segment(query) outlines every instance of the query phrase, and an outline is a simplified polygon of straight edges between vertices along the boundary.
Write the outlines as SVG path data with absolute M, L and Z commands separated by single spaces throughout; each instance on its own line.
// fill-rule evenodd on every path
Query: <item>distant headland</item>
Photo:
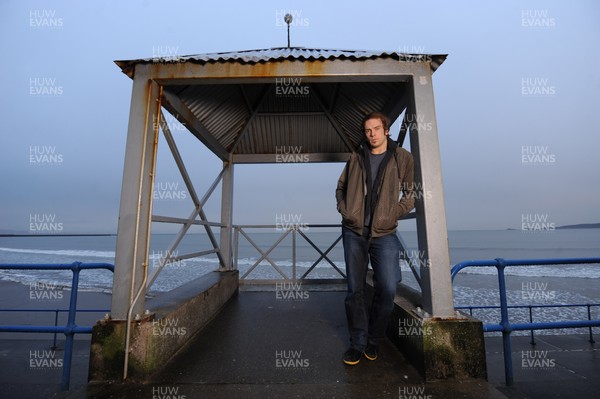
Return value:
M 559 226 L 555 228 L 557 229 L 585 229 L 596 228 L 600 228 L 600 223 L 591 223 L 587 224 L 579 224 L 571 225 Z
M 547 228 L 536 228 L 535 226 L 525 230 L 546 230 L 567 229 L 591 229 L 600 228 L 600 223 L 589 223 L 587 224 L 580 224 L 568 225 L 552 227 L 551 229 L 546 227 Z M 524 229 L 508 228 L 505 230 L 522 230 Z

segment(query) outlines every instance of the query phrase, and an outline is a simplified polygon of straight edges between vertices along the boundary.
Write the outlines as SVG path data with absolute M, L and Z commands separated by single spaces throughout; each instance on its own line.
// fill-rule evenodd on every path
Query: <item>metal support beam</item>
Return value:
M 121 195 L 115 261 L 111 314 L 113 320 L 126 320 L 129 308 L 139 290 L 144 288 L 144 281 L 147 271 L 148 247 L 150 231 L 150 224 L 156 155 L 155 148 L 158 137 L 158 131 L 155 121 L 159 120 L 160 100 L 160 86 L 148 79 L 147 66 L 138 65 L 136 69 L 132 92 Z M 144 295 L 142 294 L 132 306 L 132 314 L 144 314 Z
M 268 96 L 267 95 L 274 86 L 272 85 L 266 85 L 257 103 L 254 107 L 250 109 L 250 114 L 243 128 L 236 138 L 230 149 L 230 153 L 234 152 L 244 136 L 246 135 L 249 130 L 250 126 L 258 114 L 258 111 L 265 100 Z
M 392 100 L 387 103 L 381 111 L 391 119 L 392 123 L 399 117 L 406 108 L 408 101 L 408 96 L 409 98 L 408 91 L 405 89 L 407 85 L 402 85 L 403 89 L 404 88 L 402 97 L 396 101 Z
M 315 93 L 313 97 L 317 102 L 333 128 L 344 143 L 349 151 L 351 152 L 355 149 L 349 138 L 349 134 L 347 133 L 343 127 L 330 111 L 326 105 L 320 94 L 317 90 L 315 85 L 309 85 L 310 91 L 311 93 Z
M 173 137 L 162 113 L 162 117 L 160 123 L 163 133 L 169 147 L 193 202 L 194 202 L 195 208 L 187 219 L 156 215 L 152 216 L 152 222 L 175 223 L 183 224 L 173 242 L 166 252 L 167 256 L 161 258 L 157 267 L 151 271 L 148 280 L 146 289 L 149 290 L 152 285 L 165 266 L 176 249 L 192 225 L 203 225 L 213 246 L 213 250 L 209 253 L 216 253 L 218 258 L 221 260 L 221 256 L 213 233 L 209 226 L 213 226 L 220 227 L 220 223 L 211 223 L 206 220 L 203 210 L 204 205 L 216 187 L 224 173 L 223 169 L 200 201 L 194 187 Z M 202 220 L 195 219 L 199 214 Z
M 208 148 L 220 158 L 226 162 L 229 158 L 229 154 L 226 150 L 214 137 L 202 123 L 197 118 L 189 108 L 183 103 L 179 97 L 165 90 L 163 93 L 163 106 L 180 122 L 186 126 L 191 133 L 195 136 Z
M 409 129 L 409 125 L 408 121 L 411 120 L 408 118 L 414 117 L 413 113 L 414 112 L 408 108 L 410 107 L 407 107 L 403 119 L 397 140 L 398 144 L 398 145 L 402 146 L 406 137 L 406 135 Z
M 269 163 L 284 163 L 280 155 L 276 154 L 232 154 L 232 163 L 236 164 Z M 299 163 L 311 163 L 334 162 L 346 162 L 352 153 L 348 152 L 346 153 L 305 153 Z M 296 163 L 293 159 L 286 163 Z
M 416 71 L 413 77 L 412 88 L 411 109 L 415 112 L 416 121 L 412 123 L 410 131 L 411 149 L 415 163 L 415 176 L 416 192 L 424 195 L 417 195 L 416 202 L 418 243 L 421 269 L 420 273 L 422 286 L 423 308 L 434 317 L 454 317 L 453 293 L 450 272 L 450 264 L 440 154 L 435 112 L 431 70 L 427 63 L 415 63 Z
M 233 202 L 234 165 L 230 163 L 224 163 L 224 172 L 222 180 L 221 213 L 221 224 L 220 241 L 221 263 L 220 270 L 232 270 L 232 236 Z
M 356 61 L 350 59 L 322 60 L 316 60 L 309 62 L 302 62 L 286 59 L 268 63 L 269 67 L 265 68 L 267 64 L 241 63 L 195 63 L 191 62 L 181 63 L 162 63 L 150 64 L 152 69 L 152 78 L 164 85 L 188 85 L 203 84 L 222 84 L 225 78 L 231 84 L 248 83 L 273 83 L 273 78 L 294 77 L 302 77 L 303 84 L 317 82 L 329 82 L 334 83 L 352 81 L 377 82 L 385 81 L 394 82 L 405 79 L 409 81 L 412 67 L 418 64 L 431 65 L 427 62 L 399 62 L 395 58 L 375 59 Z M 441 64 L 446 57 L 442 55 L 432 55 L 433 60 Z

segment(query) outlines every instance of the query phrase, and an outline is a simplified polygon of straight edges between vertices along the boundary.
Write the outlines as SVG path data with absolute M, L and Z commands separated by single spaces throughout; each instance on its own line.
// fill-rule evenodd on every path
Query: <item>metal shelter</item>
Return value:
M 173 245 L 177 245 L 192 225 L 203 225 L 213 245 L 213 249 L 179 256 L 180 259 L 215 253 L 219 257 L 220 271 L 232 270 L 232 217 L 234 164 L 255 163 L 275 163 L 282 148 L 301 148 L 303 162 L 344 162 L 363 138 L 360 125 L 363 116 L 372 111 L 382 111 L 393 121 L 404 115 L 398 139 L 400 145 L 409 134 L 415 165 L 415 181 L 421 193 L 433 193 L 416 197 L 416 216 L 420 263 L 420 275 L 424 310 L 434 317 L 455 317 L 454 313 L 441 168 L 432 82 L 432 73 L 445 61 L 446 55 L 405 54 L 393 52 L 313 49 L 299 47 L 266 49 L 120 61 L 115 62 L 133 81 L 119 217 L 111 316 L 113 320 L 129 320 L 144 313 L 145 292 L 157 276 L 148 274 L 148 254 L 152 222 L 174 223 L 182 226 Z M 158 140 L 161 129 L 194 203 L 188 218 L 152 215 L 152 197 Z M 196 193 L 161 109 L 166 110 L 222 160 L 224 168 L 202 198 Z M 220 181 L 222 191 L 221 218 L 219 222 L 208 221 L 202 207 Z M 210 227 L 220 228 L 218 242 Z

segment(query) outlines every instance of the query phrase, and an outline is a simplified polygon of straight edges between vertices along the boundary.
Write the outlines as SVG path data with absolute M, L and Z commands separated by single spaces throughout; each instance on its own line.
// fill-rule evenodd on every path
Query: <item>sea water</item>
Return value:
M 450 260 L 451 266 L 466 260 L 507 259 L 600 257 L 600 229 L 557 229 L 552 231 L 486 230 L 449 232 Z M 309 240 L 323 252 L 330 248 L 340 236 L 339 230 L 323 232 L 315 228 L 296 232 L 296 254 L 294 263 L 293 250 L 293 233 L 289 233 L 273 248 L 274 244 L 286 233 L 281 231 L 244 228 L 250 240 L 242 234 L 238 235 L 237 268 L 245 279 L 269 279 L 300 277 L 313 266 L 307 278 L 342 278 L 341 274 L 325 259 L 315 264 L 321 254 L 314 249 Z M 513 281 L 508 290 L 509 304 L 600 303 L 600 264 L 511 267 L 506 269 L 507 281 Z M 116 236 L 28 236 L 24 237 L 0 237 L 0 263 L 49 263 L 98 262 L 115 263 Z M 498 305 L 498 298 L 495 267 L 464 269 L 454 283 L 455 305 Z M 150 290 L 155 293 L 170 290 L 216 269 L 220 263 L 215 253 L 204 257 L 175 260 L 165 265 Z M 177 248 L 170 250 L 175 234 L 154 234 L 151 238 L 149 257 L 150 272 L 160 267 L 165 257 L 175 258 L 190 253 L 212 249 L 211 240 L 207 234 L 188 234 Z M 69 287 L 72 275 L 70 271 L 14 271 L 0 270 L 0 279 L 28 284 L 43 282 Z M 110 292 L 113 280 L 112 272 L 104 270 L 88 270 L 80 274 L 80 289 Z M 327 257 L 342 273 L 345 269 L 342 242 L 340 241 L 327 252 Z M 409 254 L 418 255 L 417 235 L 414 231 L 399 232 Z M 543 316 L 555 319 L 564 319 L 574 312 L 568 309 L 537 309 Z M 420 289 L 407 262 L 402 261 L 401 266 L 404 284 Z M 495 318 L 495 311 L 480 311 L 479 318 Z M 595 307 L 593 313 L 600 313 L 600 307 Z M 516 310 L 512 313 L 519 316 L 522 312 Z M 419 264 L 416 260 L 413 264 L 419 270 Z M 214 239 L 219 242 L 218 230 Z M 469 281 L 462 281 L 463 274 Z
M 600 229 L 566 229 L 546 232 L 530 232 L 518 230 L 449 231 L 450 265 L 466 260 L 482 260 L 500 258 L 511 259 L 589 257 L 600 257 Z M 0 237 L 0 263 L 47 263 L 100 262 L 115 263 L 116 236 L 27 236 L 23 237 Z M 256 265 L 262 254 L 254 247 L 253 243 L 265 253 L 285 233 L 277 231 L 266 232 L 262 229 L 245 229 L 253 244 L 240 233 L 237 262 L 241 275 L 254 266 L 246 278 L 281 278 L 280 273 L 265 257 Z M 167 291 L 195 277 L 216 269 L 220 261 L 215 254 L 202 257 L 173 261 L 164 266 L 161 277 L 152 288 L 156 291 Z M 170 255 L 174 258 L 185 254 L 213 249 L 207 234 L 190 234 L 174 249 L 169 250 L 175 238 L 175 234 L 154 234 L 151 239 L 149 258 L 150 269 L 161 266 L 160 259 Z M 321 256 L 303 236 L 305 236 L 324 252 L 340 237 L 340 231 L 323 232 L 314 229 L 296 234 L 296 267 L 298 276 L 305 272 Z M 557 266 L 514 267 L 506 270 L 507 275 L 524 276 L 600 279 L 600 265 L 563 265 Z M 292 233 L 289 233 L 267 256 L 288 277 L 292 277 L 293 255 Z M 55 273 L 36 271 L 29 272 L 0 270 L 0 279 L 28 283 L 31 278 L 40 279 L 45 275 L 52 276 L 66 285 L 70 284 L 71 276 L 70 271 Z M 110 272 L 98 271 L 86 271 L 81 274 L 81 283 L 83 287 L 105 290 L 112 286 L 112 276 Z M 325 260 L 321 260 L 307 277 L 343 277 Z M 409 254 L 414 256 L 419 255 L 416 232 L 399 232 Z M 326 255 L 340 270 L 344 271 L 343 247 L 340 240 Z M 496 275 L 495 268 L 469 268 L 460 273 Z M 403 275 L 411 274 L 407 264 L 402 262 Z M 214 238 L 219 242 L 218 231 Z

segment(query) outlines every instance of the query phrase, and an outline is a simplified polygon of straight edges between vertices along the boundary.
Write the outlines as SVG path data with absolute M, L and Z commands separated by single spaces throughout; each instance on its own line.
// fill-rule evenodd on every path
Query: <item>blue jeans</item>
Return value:
M 362 236 L 343 226 L 342 231 L 348 288 L 345 304 L 351 347 L 362 351 L 368 343 L 379 346 L 385 338 L 385 332 L 394 304 L 394 299 L 398 282 L 401 281 L 401 273 L 399 265 L 399 241 L 395 233 L 389 234 L 383 237 L 369 238 Z M 366 285 L 366 277 L 369 259 L 374 273 L 374 295 L 370 306 L 367 302 L 365 289 Z

